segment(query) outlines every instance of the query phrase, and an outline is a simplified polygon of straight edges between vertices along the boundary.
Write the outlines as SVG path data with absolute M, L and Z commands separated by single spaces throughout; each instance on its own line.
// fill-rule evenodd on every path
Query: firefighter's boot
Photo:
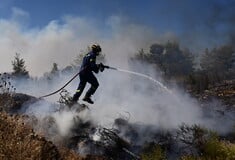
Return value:
M 91 104 L 95 104 L 94 103 L 91 98 L 90 96 L 85 96 L 83 99 L 83 101 L 85 101 Z

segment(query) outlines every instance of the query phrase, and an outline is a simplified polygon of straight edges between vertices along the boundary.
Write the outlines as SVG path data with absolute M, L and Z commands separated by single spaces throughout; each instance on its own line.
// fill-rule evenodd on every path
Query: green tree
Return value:
M 136 55 L 132 58 L 130 59 L 133 60 L 137 60 L 150 62 L 151 61 L 149 56 L 150 54 L 145 53 L 143 49 L 143 48 L 139 50 Z
M 234 49 L 232 46 L 228 45 L 225 45 L 218 48 L 215 48 L 210 51 L 211 50 L 206 49 L 205 52 L 202 56 L 200 65 L 201 65 L 202 70 L 208 74 L 209 75 L 209 79 L 213 84 L 222 80 L 231 78 L 232 75 L 230 73 L 233 67 L 233 59 Z
M 16 53 L 15 55 L 15 59 L 12 61 L 13 69 L 13 73 L 11 73 L 15 76 L 20 77 L 29 78 L 29 74 L 27 70 L 26 69 L 25 63 L 24 59 L 20 58 L 20 54 L 18 53 Z
M 193 63 L 194 57 L 192 53 L 186 48 L 187 49 L 182 49 L 180 48 L 178 43 L 176 42 L 171 42 L 169 41 L 164 45 L 156 43 L 151 45 L 150 48 L 149 53 L 145 53 L 142 48 L 131 60 L 136 60 L 150 63 L 151 64 L 156 64 L 158 68 L 164 72 L 167 77 L 174 77 L 187 76 L 192 73 L 194 69 L 193 67 Z
M 175 76 L 180 76 L 189 75 L 193 70 L 193 58 L 194 58 L 191 52 L 187 49 L 182 50 L 177 42 L 172 42 L 168 41 L 165 45 L 155 44 L 154 44 L 150 47 L 151 61 L 152 61 L 157 64 L 160 69 L 164 72 L 166 76 L 170 77 Z
M 180 50 L 179 44 L 175 42 L 167 42 L 167 44 L 165 46 L 165 51 L 163 55 L 162 62 L 163 60 L 162 65 L 164 69 L 167 76 L 176 76 L 189 75 L 193 70 L 193 56 L 191 52 L 187 49 L 182 50 L 181 48 Z

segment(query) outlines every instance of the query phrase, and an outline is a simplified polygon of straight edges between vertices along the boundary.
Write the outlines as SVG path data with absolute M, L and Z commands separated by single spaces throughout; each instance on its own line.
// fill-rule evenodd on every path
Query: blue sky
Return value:
M 205 21 L 211 18 L 217 8 L 227 12 L 223 16 L 227 16 L 226 14 L 231 14 L 233 8 L 234 10 L 234 0 L 161 0 L 0 0 L 0 18 L 10 18 L 13 7 L 19 8 L 30 14 L 28 22 L 29 27 L 41 27 L 47 25 L 52 20 L 61 20 L 62 16 L 69 15 L 90 18 L 100 27 L 104 27 L 105 21 L 109 16 L 116 15 L 125 17 L 126 21 L 138 24 L 143 24 L 160 31 L 167 31 L 182 32 L 190 27 L 204 25 Z

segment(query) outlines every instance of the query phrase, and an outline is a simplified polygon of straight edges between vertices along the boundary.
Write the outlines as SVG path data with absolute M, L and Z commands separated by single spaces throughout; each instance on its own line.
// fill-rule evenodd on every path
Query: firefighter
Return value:
M 86 93 L 84 99 L 83 97 L 83 101 L 85 101 L 91 104 L 93 104 L 94 103 L 91 98 L 91 97 L 95 92 L 97 89 L 99 85 L 98 81 L 94 74 L 92 73 L 94 72 L 97 74 L 100 70 L 102 73 L 105 67 L 102 63 L 98 64 L 96 64 L 96 57 L 100 54 L 101 50 L 101 49 L 100 45 L 96 44 L 93 44 L 91 47 L 92 50 L 83 57 L 83 59 L 82 64 L 80 68 L 80 72 L 79 76 L 80 78 L 80 82 L 76 91 L 72 99 L 73 103 L 76 103 L 81 95 L 85 87 L 87 82 L 92 85 Z

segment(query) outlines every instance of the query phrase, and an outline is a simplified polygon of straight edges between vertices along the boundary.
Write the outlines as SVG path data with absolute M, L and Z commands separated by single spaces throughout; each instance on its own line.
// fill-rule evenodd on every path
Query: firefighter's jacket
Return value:
M 84 74 L 89 73 L 87 74 L 92 73 L 93 70 L 96 73 L 100 72 L 99 71 L 99 67 L 96 63 L 96 55 L 97 57 L 96 53 L 95 53 L 91 51 L 91 52 L 88 53 L 84 56 L 80 70 L 81 73 L 86 73 Z

